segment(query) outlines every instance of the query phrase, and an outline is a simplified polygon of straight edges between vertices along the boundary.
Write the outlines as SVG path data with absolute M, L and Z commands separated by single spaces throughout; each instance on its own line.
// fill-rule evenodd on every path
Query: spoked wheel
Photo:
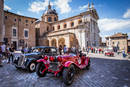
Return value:
M 32 62 L 31 62 L 28 67 L 28 71 L 30 72 L 34 72 L 36 68 L 36 63 Z
M 42 72 L 46 67 L 45 66 L 43 63 L 38 63 L 36 68 L 36 72 L 39 77 L 44 77 L 46 75 L 46 71 Z
M 75 68 L 74 65 L 72 65 L 69 67 L 64 69 L 63 72 L 63 82 L 67 85 L 73 84 L 72 83 L 74 79 L 75 72 Z

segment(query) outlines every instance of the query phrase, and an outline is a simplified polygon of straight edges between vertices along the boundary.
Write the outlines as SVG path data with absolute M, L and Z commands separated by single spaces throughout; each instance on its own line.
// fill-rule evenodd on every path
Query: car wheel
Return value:
M 47 72 L 45 70 L 44 74 L 42 71 L 46 68 L 44 64 L 42 63 L 38 63 L 36 67 L 36 74 L 40 77 L 44 77 L 45 76 Z
M 34 72 L 36 68 L 36 63 L 34 62 L 30 62 L 29 66 L 28 67 L 28 71 L 30 72 Z
M 63 74 L 63 82 L 67 85 L 73 84 L 72 83 L 74 79 L 75 72 L 75 68 L 74 65 L 69 66 L 71 67 L 65 68 L 64 67 Z

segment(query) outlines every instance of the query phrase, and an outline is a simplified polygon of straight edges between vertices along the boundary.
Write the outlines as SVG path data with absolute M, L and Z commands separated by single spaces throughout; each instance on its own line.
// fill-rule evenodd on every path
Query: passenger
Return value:
M 71 48 L 68 48 L 68 52 L 67 50 L 66 54 L 70 54 L 72 52 Z

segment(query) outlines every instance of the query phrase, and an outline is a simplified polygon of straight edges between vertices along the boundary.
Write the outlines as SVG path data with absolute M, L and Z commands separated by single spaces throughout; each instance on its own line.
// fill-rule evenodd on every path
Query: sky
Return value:
M 53 9 L 56 9 L 57 12 L 59 17 L 59 20 L 74 16 L 81 13 L 81 12 L 85 12 L 87 9 L 88 2 L 91 3 L 93 2 L 94 4 L 95 9 L 96 9 L 99 16 L 98 24 L 100 31 L 100 35 L 103 39 L 104 42 L 105 40 L 105 38 L 104 37 L 112 35 L 116 33 L 127 33 L 130 39 L 130 0 L 4 0 L 4 9 L 14 13 L 16 13 L 24 16 L 33 17 L 40 19 L 41 19 L 42 14 L 47 10 L 48 2 L 50 1 L 51 4 Z

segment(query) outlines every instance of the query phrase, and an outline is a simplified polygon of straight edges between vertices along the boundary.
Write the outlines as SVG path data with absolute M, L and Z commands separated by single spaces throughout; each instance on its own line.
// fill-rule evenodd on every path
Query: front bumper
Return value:
M 20 57 L 16 58 L 18 59 L 15 58 L 13 62 L 13 63 L 16 67 L 20 67 L 21 68 L 26 69 L 26 63 L 25 59 L 23 59 Z

